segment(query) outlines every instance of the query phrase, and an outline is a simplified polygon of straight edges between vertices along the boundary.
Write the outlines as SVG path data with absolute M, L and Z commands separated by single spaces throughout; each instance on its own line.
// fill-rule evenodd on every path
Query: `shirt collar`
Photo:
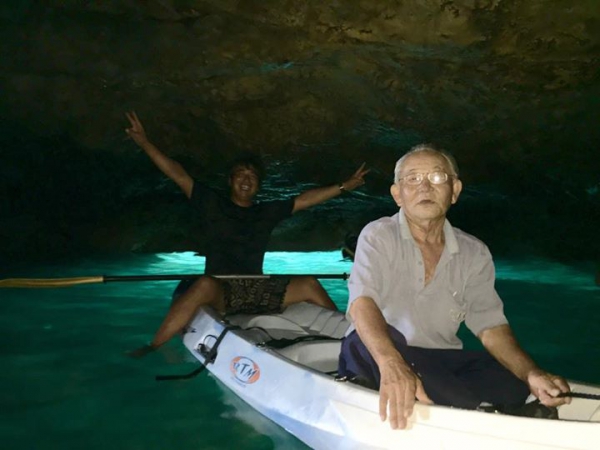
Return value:
M 444 227 L 443 228 L 445 240 L 445 245 L 450 253 L 459 253 L 459 246 L 453 228 L 448 220 L 449 219 L 445 219 Z M 404 212 L 401 207 L 399 212 L 398 217 L 400 228 L 400 235 L 402 239 L 408 239 L 414 241 L 414 239 L 408 225 Z

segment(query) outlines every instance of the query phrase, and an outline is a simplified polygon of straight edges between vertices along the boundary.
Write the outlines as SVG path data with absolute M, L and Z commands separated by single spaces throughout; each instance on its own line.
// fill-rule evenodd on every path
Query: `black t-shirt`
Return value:
M 241 207 L 201 183 L 195 181 L 190 200 L 193 207 L 199 212 L 206 240 L 206 265 L 205 274 L 261 274 L 265 251 L 272 231 L 280 221 L 291 216 L 295 200 L 269 201 L 256 203 L 250 207 Z

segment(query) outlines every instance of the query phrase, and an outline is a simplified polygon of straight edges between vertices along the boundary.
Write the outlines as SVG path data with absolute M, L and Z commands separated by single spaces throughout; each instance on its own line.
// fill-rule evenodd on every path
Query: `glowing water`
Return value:
M 221 388 L 213 378 L 202 375 L 190 381 L 156 383 L 154 374 L 186 373 L 194 369 L 180 343 L 174 340 L 162 351 L 143 360 L 129 360 L 122 353 L 148 340 L 167 309 L 175 282 L 118 282 L 58 289 L 0 289 L 0 368 L 0 441 L 5 449 L 157 449 L 304 449 L 303 445 Z M 600 289 L 594 286 L 592 266 L 573 267 L 542 260 L 497 262 L 498 290 L 505 302 L 507 314 L 520 341 L 544 367 L 571 378 L 600 383 L 600 336 L 596 329 L 600 308 Z M 197 273 L 202 272 L 203 260 L 189 253 L 75 261 L 71 263 L 14 269 L 0 277 L 67 277 L 71 276 Z M 268 253 L 265 265 L 266 273 L 342 273 L 350 271 L 350 263 L 341 261 L 339 252 Z M 347 291 L 343 280 L 323 280 L 324 284 L 340 308 L 345 308 Z M 466 345 L 478 345 L 466 332 Z

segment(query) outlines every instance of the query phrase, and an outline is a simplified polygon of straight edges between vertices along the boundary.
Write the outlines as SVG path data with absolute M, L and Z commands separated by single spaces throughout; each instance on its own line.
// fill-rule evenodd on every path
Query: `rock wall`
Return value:
M 600 221 L 599 108 L 600 3 L 595 0 L 580 1 L 444 0 L 318 2 L 270 0 L 260 2 L 168 0 L 80 2 L 32 0 L 0 5 L 0 152 L 0 236 L 4 257 L 56 256 L 76 252 L 202 249 L 202 238 L 193 228 L 186 202 L 125 137 L 125 111 L 136 110 L 159 147 L 181 162 L 193 175 L 223 187 L 223 163 L 241 149 L 262 154 L 270 166 L 270 177 L 264 187 L 266 197 L 288 196 L 315 185 L 338 182 L 364 161 L 374 169 L 362 194 L 347 196 L 300 215 L 277 230 L 272 245 L 277 248 L 309 249 L 337 247 L 347 232 L 356 232 L 363 223 L 394 210 L 387 194 L 394 161 L 413 144 L 426 141 L 439 143 L 457 155 L 467 189 L 452 216 L 454 222 L 490 242 L 493 250 L 535 252 L 563 257 L 596 258 L 600 249 L 594 238 Z

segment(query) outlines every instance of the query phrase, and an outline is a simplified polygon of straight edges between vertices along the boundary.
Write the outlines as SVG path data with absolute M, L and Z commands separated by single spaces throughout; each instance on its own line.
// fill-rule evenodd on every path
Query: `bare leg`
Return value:
M 316 278 L 308 276 L 302 277 L 293 277 L 290 282 L 284 296 L 283 305 L 284 309 L 292 304 L 305 301 L 332 310 L 337 311 L 337 307 L 333 302 L 328 294 Z
M 162 345 L 184 329 L 184 328 L 193 318 L 201 306 L 211 306 L 221 313 L 225 313 L 225 306 L 223 289 L 219 281 L 209 276 L 202 276 L 183 294 L 174 301 L 151 343 L 145 346 L 128 353 L 131 357 L 141 357 L 156 349 Z

